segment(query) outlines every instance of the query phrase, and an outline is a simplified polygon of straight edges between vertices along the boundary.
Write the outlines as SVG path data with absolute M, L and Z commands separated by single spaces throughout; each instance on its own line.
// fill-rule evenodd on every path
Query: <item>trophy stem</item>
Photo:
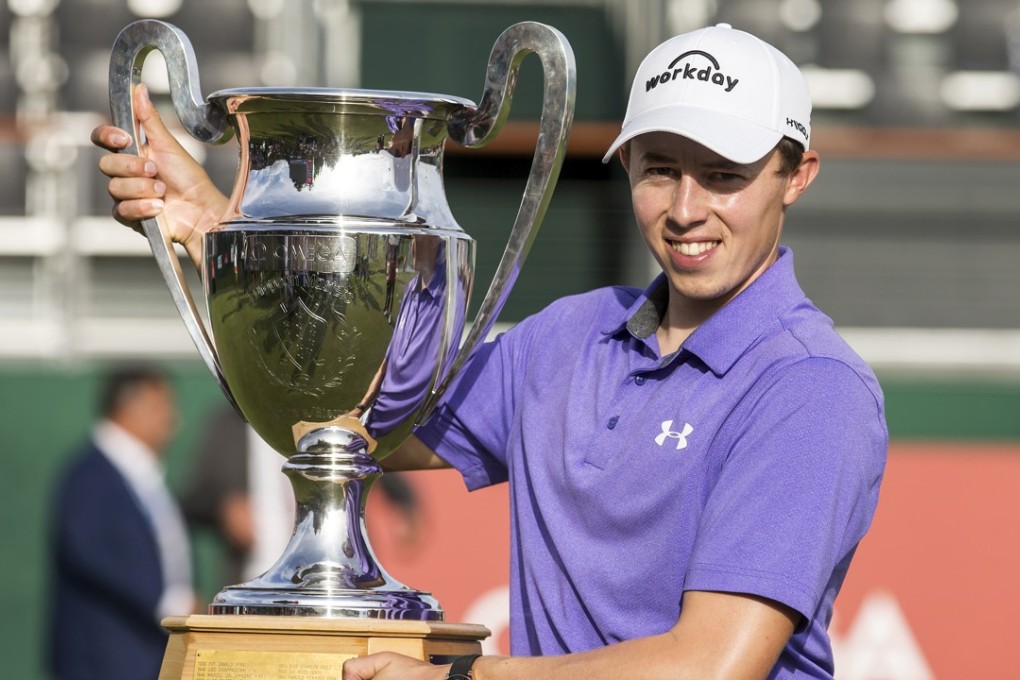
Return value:
M 310 439 L 309 450 L 289 457 L 283 467 L 293 486 L 297 507 L 294 533 L 281 558 L 264 574 L 248 582 L 226 588 L 215 597 L 209 608 L 211 614 L 280 615 L 425 620 L 442 620 L 444 615 L 437 602 L 430 594 L 412 590 L 394 579 L 379 566 L 367 538 L 364 510 L 368 491 L 383 472 L 375 458 L 362 451 L 347 451 L 351 446 L 364 444 L 359 434 L 333 427 L 303 437 L 299 449 Z

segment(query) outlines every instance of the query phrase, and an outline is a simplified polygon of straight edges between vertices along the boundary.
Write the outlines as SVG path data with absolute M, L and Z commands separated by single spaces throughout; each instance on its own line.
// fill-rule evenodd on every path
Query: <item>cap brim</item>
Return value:
M 676 134 L 690 139 L 734 162 L 743 164 L 752 163 L 761 159 L 778 144 L 782 137 L 780 133 L 746 119 L 703 108 L 672 104 L 647 111 L 627 122 L 603 159 L 603 163 L 608 163 L 623 144 L 640 135 L 652 132 L 664 132 Z

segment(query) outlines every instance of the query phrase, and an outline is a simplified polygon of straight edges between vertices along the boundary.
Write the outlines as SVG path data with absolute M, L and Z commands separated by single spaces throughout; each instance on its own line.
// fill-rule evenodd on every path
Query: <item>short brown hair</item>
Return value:
M 798 142 L 789 137 L 783 137 L 776 147 L 780 157 L 780 167 L 777 172 L 782 176 L 788 176 L 794 172 L 800 165 L 803 159 L 804 149 L 802 145 Z

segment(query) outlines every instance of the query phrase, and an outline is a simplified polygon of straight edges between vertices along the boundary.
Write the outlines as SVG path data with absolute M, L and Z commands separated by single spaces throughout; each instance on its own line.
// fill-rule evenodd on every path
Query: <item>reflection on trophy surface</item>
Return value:
M 403 586 L 378 566 L 364 534 L 365 495 L 381 473 L 380 463 L 434 407 L 439 395 L 490 328 L 505 300 L 547 206 L 561 164 L 573 109 L 573 58 L 565 39 L 554 29 L 529 22 L 508 28 L 493 48 L 481 105 L 447 95 L 312 88 L 250 88 L 219 91 L 201 103 L 194 55 L 184 34 L 170 24 L 146 19 L 126 27 L 115 44 L 110 73 L 114 123 L 138 136 L 130 96 L 146 53 L 157 48 L 167 61 L 175 109 L 186 129 L 198 139 L 216 144 L 236 135 L 240 148 L 240 165 L 226 215 L 206 237 L 202 275 L 211 333 L 202 324 L 169 244 L 155 219 L 142 222 L 158 263 L 197 349 L 228 397 L 260 436 L 287 459 L 283 466 L 295 489 L 298 515 L 292 540 L 278 562 L 258 579 L 223 589 L 209 609 L 216 614 L 283 614 L 429 620 L 441 620 L 444 613 L 432 595 Z M 501 264 L 466 341 L 461 344 L 474 278 L 475 243 L 455 221 L 446 200 L 442 172 L 446 137 L 468 146 L 482 146 L 498 131 L 506 115 L 520 59 L 534 51 L 545 65 L 545 100 L 535 157 L 524 198 Z

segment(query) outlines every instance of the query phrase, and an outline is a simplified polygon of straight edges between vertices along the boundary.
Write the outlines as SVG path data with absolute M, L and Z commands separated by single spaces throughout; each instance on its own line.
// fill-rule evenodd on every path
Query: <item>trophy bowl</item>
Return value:
M 240 163 L 226 213 L 205 238 L 201 274 L 210 327 L 203 324 L 161 220 L 144 220 L 142 226 L 176 305 L 200 355 L 228 399 L 261 437 L 285 458 L 283 470 L 293 485 L 297 508 L 294 533 L 281 558 L 260 577 L 222 590 L 210 604 L 210 613 L 441 620 L 445 616 L 434 596 L 401 584 L 379 566 L 366 536 L 364 514 L 367 493 L 382 473 L 380 463 L 432 412 L 440 395 L 490 329 L 506 299 L 543 218 L 562 163 L 573 112 L 575 70 L 568 42 L 555 28 L 528 22 L 509 27 L 493 46 L 480 105 L 457 97 L 415 92 L 314 88 L 244 88 L 219 91 L 201 101 L 194 53 L 184 32 L 164 21 L 144 20 L 128 25 L 116 39 L 110 64 L 110 98 L 114 124 L 134 134 L 128 153 L 140 152 L 131 95 L 147 53 L 158 49 L 166 60 L 175 112 L 188 133 L 202 141 L 218 144 L 237 137 Z M 535 155 L 519 212 L 492 283 L 468 331 L 466 317 L 474 281 L 475 242 L 455 221 L 446 200 L 442 171 L 446 138 L 470 147 L 482 146 L 496 135 L 507 116 L 520 61 L 530 52 L 541 58 L 545 75 L 544 103 Z

